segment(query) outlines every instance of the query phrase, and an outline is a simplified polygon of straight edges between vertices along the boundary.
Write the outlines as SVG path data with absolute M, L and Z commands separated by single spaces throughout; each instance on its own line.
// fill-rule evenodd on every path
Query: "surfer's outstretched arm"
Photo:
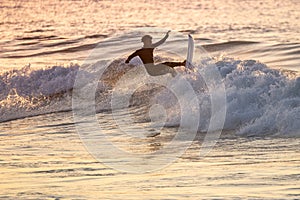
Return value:
M 152 48 L 155 48 L 162 44 L 166 41 L 169 36 L 170 31 L 168 31 L 165 36 L 164 38 L 163 38 L 159 41 L 153 44 L 152 43 Z
M 136 51 L 130 55 L 126 60 L 125 63 L 129 63 L 131 59 L 137 56 L 138 56 L 137 51 Z

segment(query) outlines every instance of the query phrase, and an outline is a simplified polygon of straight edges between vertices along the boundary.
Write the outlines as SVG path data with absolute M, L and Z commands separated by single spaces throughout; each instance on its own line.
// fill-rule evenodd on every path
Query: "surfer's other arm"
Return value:
M 136 51 L 130 55 L 126 60 L 125 63 L 129 63 L 131 59 L 137 56 L 138 56 L 137 51 Z
M 153 44 L 152 43 L 152 48 L 155 48 L 162 44 L 166 41 L 169 36 L 169 33 L 172 31 L 168 31 L 165 36 L 164 38 L 163 38 L 159 41 Z

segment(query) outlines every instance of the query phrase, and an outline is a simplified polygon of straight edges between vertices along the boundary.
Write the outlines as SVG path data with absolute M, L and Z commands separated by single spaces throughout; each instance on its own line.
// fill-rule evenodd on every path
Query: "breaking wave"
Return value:
M 268 68 L 265 64 L 252 60 L 240 60 L 223 57 L 214 59 L 213 65 L 217 67 L 225 84 L 227 104 L 225 105 L 227 110 L 224 130 L 235 130 L 238 134 L 250 136 L 257 135 L 265 135 L 300 136 L 300 77 L 296 72 L 286 71 L 282 71 Z M 72 111 L 72 92 L 74 83 L 78 69 L 84 66 L 74 65 L 67 66 L 69 67 L 55 66 L 50 68 L 34 70 L 27 66 L 19 70 L 13 70 L 5 72 L 0 75 L 0 122 L 31 116 L 49 113 L 68 111 Z M 110 110 L 110 104 L 111 92 L 116 81 L 128 70 L 135 66 L 124 64 L 124 59 L 118 59 L 113 61 L 104 73 L 103 77 L 99 81 L 99 85 L 96 94 L 97 111 Z M 136 105 L 149 102 L 153 96 L 155 96 L 168 112 L 166 126 L 180 126 L 180 114 L 176 102 L 176 98 L 164 88 L 158 88 L 154 89 L 153 86 L 147 86 L 141 91 L 136 93 L 132 105 Z M 184 74 L 183 72 L 183 77 L 191 83 L 197 95 L 199 101 L 201 113 L 199 127 L 199 131 L 206 131 L 210 117 L 210 101 L 209 103 L 210 92 L 218 92 L 216 91 L 207 91 L 201 73 L 192 73 Z M 198 72 L 202 70 L 207 70 L 212 64 L 208 62 L 204 67 L 198 68 Z M 156 91 L 160 91 L 158 95 L 153 95 Z

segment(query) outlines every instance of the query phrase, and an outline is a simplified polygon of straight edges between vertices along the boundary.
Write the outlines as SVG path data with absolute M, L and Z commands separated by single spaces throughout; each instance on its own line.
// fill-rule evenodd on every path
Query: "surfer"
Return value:
M 173 77 L 176 76 L 176 72 L 174 68 L 174 67 L 179 66 L 185 66 L 186 62 L 187 61 L 179 62 L 167 62 L 156 64 L 154 64 L 153 52 L 155 48 L 162 44 L 166 41 L 169 36 L 170 31 L 168 31 L 165 36 L 164 38 L 163 38 L 159 41 L 155 43 L 152 43 L 152 37 L 149 35 L 144 35 L 141 40 L 144 44 L 142 48 L 137 50 L 133 53 L 126 59 L 125 63 L 129 63 L 131 59 L 137 56 L 139 56 L 145 66 L 146 69 L 149 75 L 154 76 L 165 75 L 163 74 L 171 73 Z

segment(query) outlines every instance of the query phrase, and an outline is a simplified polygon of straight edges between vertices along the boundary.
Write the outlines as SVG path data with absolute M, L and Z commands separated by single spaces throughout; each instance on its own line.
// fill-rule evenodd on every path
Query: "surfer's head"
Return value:
M 152 44 L 152 37 L 149 35 L 144 35 L 141 40 L 144 44 L 144 46 L 147 46 Z

